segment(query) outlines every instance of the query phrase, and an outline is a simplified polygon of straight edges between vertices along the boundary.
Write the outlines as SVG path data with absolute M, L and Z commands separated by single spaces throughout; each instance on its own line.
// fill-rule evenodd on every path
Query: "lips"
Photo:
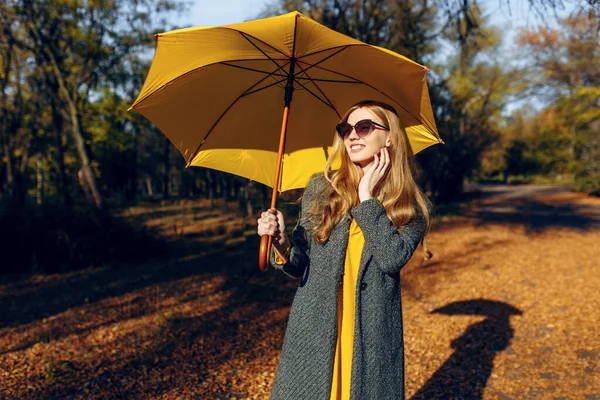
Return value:
M 353 152 L 358 152 L 365 148 L 365 145 L 364 145 L 355 144 L 350 146 L 350 150 Z

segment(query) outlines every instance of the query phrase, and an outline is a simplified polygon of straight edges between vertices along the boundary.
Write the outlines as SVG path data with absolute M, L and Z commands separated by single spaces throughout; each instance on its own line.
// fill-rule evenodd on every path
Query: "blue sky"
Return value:
M 270 1 L 264 0 L 194 0 L 190 2 L 191 6 L 189 12 L 180 18 L 180 23 L 184 26 L 195 26 L 222 25 L 240 22 L 254 18 L 264 7 Z
M 189 11 L 179 19 L 181 24 L 185 26 L 222 25 L 253 19 L 268 3 L 277 0 L 193 0 L 189 2 L 190 6 Z M 531 27 L 538 24 L 535 13 L 530 10 L 528 2 L 521 0 L 509 0 L 510 12 L 506 0 L 484 0 L 480 2 L 493 24 L 498 25 L 510 31 L 523 26 Z

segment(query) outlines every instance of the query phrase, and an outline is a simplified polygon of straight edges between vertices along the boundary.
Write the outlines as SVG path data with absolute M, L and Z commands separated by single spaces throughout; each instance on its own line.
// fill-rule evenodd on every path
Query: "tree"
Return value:
M 552 150 L 555 154 L 562 154 L 550 171 L 555 173 L 563 171 L 565 163 L 574 166 L 570 168 L 575 173 L 577 186 L 586 187 L 585 191 L 592 192 L 600 190 L 600 154 L 598 141 L 600 118 L 600 33 L 597 12 L 589 10 L 561 20 L 561 30 L 540 27 L 535 30 L 524 30 L 519 37 L 519 43 L 525 54 L 530 55 L 528 67 L 531 92 L 543 98 L 549 105 L 547 113 L 553 115 L 551 119 L 546 118 L 546 139 L 544 143 L 545 147 L 556 147 Z M 562 155 L 564 148 L 568 150 L 568 155 Z M 558 161 L 561 157 L 569 160 Z
M 52 106 L 56 107 L 55 124 L 69 129 L 80 163 L 80 178 L 98 208 L 103 205 L 103 196 L 97 182 L 98 163 L 94 162 L 94 140 L 84 119 L 89 118 L 91 99 L 101 94 L 103 88 L 110 87 L 114 90 L 120 90 L 112 81 L 113 76 L 120 76 L 124 69 L 123 65 L 135 58 L 143 58 L 142 52 L 151 42 L 151 33 L 158 14 L 169 12 L 180 6 L 174 1 L 153 0 L 127 1 L 82 1 L 52 0 L 46 1 L 24 0 L 10 0 L 2 4 L 3 30 L 6 35 L 6 54 L 15 54 L 11 49 L 16 47 L 27 55 L 28 63 L 32 61 L 45 80 L 46 93 L 52 98 Z M 21 82 L 15 79 L 8 87 L 3 79 L 2 97 Z M 57 130 L 57 159 L 61 158 L 61 134 Z M 11 162 L 7 162 L 10 177 L 13 171 Z M 4 111 L 3 124 L 8 121 Z

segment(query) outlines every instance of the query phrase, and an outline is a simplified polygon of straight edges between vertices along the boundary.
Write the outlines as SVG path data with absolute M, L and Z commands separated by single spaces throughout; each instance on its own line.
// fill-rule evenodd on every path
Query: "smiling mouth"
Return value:
M 349 147 L 352 152 L 358 152 L 362 150 L 365 146 L 363 145 L 353 145 Z

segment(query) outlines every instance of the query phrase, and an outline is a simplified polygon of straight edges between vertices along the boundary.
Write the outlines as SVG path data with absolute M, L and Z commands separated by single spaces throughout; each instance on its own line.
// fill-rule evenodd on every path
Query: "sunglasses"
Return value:
M 346 122 L 342 123 L 336 125 L 336 130 L 339 135 L 343 139 L 347 138 L 351 133 L 353 129 L 354 129 L 359 138 L 363 138 L 369 135 L 373 130 L 378 128 L 385 130 L 389 130 L 389 128 L 383 125 L 373 121 L 369 119 L 365 119 L 357 122 L 354 126 Z

